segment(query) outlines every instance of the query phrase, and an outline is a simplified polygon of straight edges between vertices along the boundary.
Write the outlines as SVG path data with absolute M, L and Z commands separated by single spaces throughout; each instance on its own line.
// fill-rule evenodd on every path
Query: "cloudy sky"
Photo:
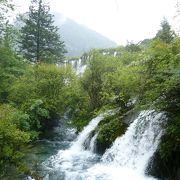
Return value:
M 124 44 L 129 41 L 137 42 L 146 38 L 150 38 L 154 36 L 159 28 L 161 20 L 166 17 L 171 24 L 177 26 L 176 18 L 175 20 L 174 17 L 176 14 L 176 10 L 175 6 L 178 0 L 49 0 L 52 12 L 59 12 L 81 24 L 83 24 L 96 31 L 106 36 L 119 44 Z M 18 11 L 23 12 L 28 9 L 29 1 L 27 0 L 13 0 L 17 7 Z

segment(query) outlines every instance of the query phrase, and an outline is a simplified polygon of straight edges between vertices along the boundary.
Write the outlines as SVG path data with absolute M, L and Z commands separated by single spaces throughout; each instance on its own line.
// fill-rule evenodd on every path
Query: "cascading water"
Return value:
M 70 64 L 74 69 L 75 70 L 77 75 L 79 75 L 83 74 L 86 68 L 86 65 L 82 63 L 82 59 L 81 58 L 77 60 L 71 60 L 66 62 L 66 64 Z
M 75 178 L 76 179 L 78 179 L 80 174 L 84 172 L 84 170 L 88 168 L 97 162 L 99 158 L 99 156 L 90 151 L 85 149 L 83 145 L 86 140 L 90 134 L 96 127 L 98 124 L 107 114 L 112 113 L 110 110 L 109 112 L 100 114 L 99 116 L 93 119 L 92 120 L 83 130 L 78 137 L 72 144 L 70 148 L 66 150 L 60 150 L 57 155 L 53 156 L 45 162 L 44 163 L 45 168 L 49 170 L 53 170 L 44 178 L 46 179 L 50 179 L 54 180 L 58 179 L 67 179 L 71 180 Z
M 96 118 L 91 121 L 88 126 L 85 127 L 78 137 L 72 144 L 70 148 L 66 150 L 60 150 L 58 154 L 50 158 L 44 163 L 44 167 L 48 169 L 48 173 L 44 179 L 47 180 L 101 180 L 139 180 L 154 179 L 154 178 L 145 176 L 144 172 L 149 161 L 156 149 L 159 143 L 161 136 L 163 132 L 161 126 L 165 119 L 164 113 L 157 113 L 153 111 L 145 111 L 140 113 L 140 114 L 129 127 L 125 134 L 121 137 L 117 138 L 112 147 L 105 152 L 101 159 L 97 154 L 93 153 L 95 146 L 95 141 L 97 134 L 94 135 L 90 141 L 89 150 L 84 150 L 86 149 L 82 147 L 85 141 L 103 118 L 106 114 L 102 114 Z
M 96 139 L 98 134 L 95 134 L 92 138 L 90 142 L 90 151 L 93 152 L 96 150 Z
M 161 119 L 163 115 L 162 113 L 158 113 L 158 114 L 152 111 L 146 111 L 141 113 L 137 119 L 132 123 L 125 135 L 119 138 L 117 138 L 112 147 L 108 150 L 106 152 L 102 158 L 103 162 L 111 162 L 111 163 L 123 166 L 134 169 L 142 169 L 140 170 L 144 172 L 146 164 L 150 157 L 152 156 L 158 145 L 160 137 L 161 137 L 162 133 L 161 124 L 163 123 L 159 120 Z

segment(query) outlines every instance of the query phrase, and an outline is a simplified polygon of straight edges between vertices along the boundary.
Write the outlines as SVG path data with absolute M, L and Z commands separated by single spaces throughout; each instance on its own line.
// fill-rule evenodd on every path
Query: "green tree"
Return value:
M 49 124 L 53 125 L 56 120 L 66 112 L 72 109 L 77 109 L 77 108 L 81 99 L 82 94 L 80 93 L 79 86 L 75 73 L 72 70 L 70 66 L 64 66 L 58 67 L 54 65 L 44 64 L 40 64 L 42 65 L 37 64 L 31 68 L 20 78 L 16 81 L 12 85 L 9 97 L 9 101 L 12 103 L 22 111 L 27 113 L 30 118 L 30 129 L 34 131 L 39 131 L 51 128 L 50 127 Z
M 100 108 L 103 104 L 102 98 L 103 98 L 102 88 L 103 84 L 103 78 L 107 73 L 111 73 L 112 72 L 116 69 L 118 64 L 115 64 L 116 61 L 117 63 L 116 59 L 107 56 L 103 56 L 98 50 L 94 50 L 90 52 L 91 59 L 89 62 L 87 69 L 82 78 L 82 85 L 84 89 L 88 94 L 90 99 L 92 109 L 96 109 Z
M 24 20 L 24 25 L 21 29 L 20 31 L 21 35 L 20 40 L 20 48 L 22 55 L 26 58 L 31 61 L 36 62 L 42 61 L 48 63 L 55 63 L 62 60 L 64 56 L 65 51 L 66 53 L 64 42 L 60 40 L 60 37 L 58 33 L 58 27 L 57 27 L 53 25 L 54 21 L 53 19 L 53 15 L 49 13 L 50 9 L 50 6 L 42 0 L 32 0 L 32 4 L 29 8 L 29 12 L 25 15 Z
M 25 133 L 23 128 L 25 122 L 25 118 L 26 119 L 24 114 L 20 113 L 21 112 L 14 108 L 9 105 L 0 105 L 0 178 L 3 179 L 3 175 L 7 173 L 9 169 L 12 165 L 16 167 L 17 169 L 22 170 L 22 167 L 25 171 L 24 167 L 23 158 L 24 154 L 22 152 L 25 146 L 30 140 L 30 134 L 26 132 Z M 20 126 L 23 129 L 23 130 L 20 130 Z M 22 119 L 22 115 L 24 116 Z
M 128 44 L 126 46 L 126 50 L 129 52 L 137 52 L 141 51 L 141 49 L 139 45 L 140 44 L 136 44 L 132 42 L 128 42 Z
M 17 42 L 19 34 L 18 30 L 16 29 L 14 25 L 13 25 L 8 22 L 7 21 L 4 25 L 4 27 L 3 32 L 4 30 L 2 41 L 2 45 L 7 48 L 11 49 L 15 51 L 17 50 Z
M 139 75 L 137 72 L 139 68 L 134 65 L 139 58 L 137 52 L 127 52 L 124 47 L 123 51 L 121 48 L 121 57 L 114 57 L 110 55 L 105 56 L 97 50 L 91 51 L 89 55 L 90 56 L 90 60 L 87 66 L 87 69 L 84 74 L 82 78 L 82 85 L 84 89 L 88 94 L 91 102 L 92 109 L 96 109 L 100 108 L 104 105 L 110 104 L 118 99 L 119 106 L 121 106 L 119 100 L 123 98 L 124 101 L 128 101 L 130 96 L 134 96 L 135 92 L 137 92 L 137 86 L 139 85 L 138 81 Z
M 7 97 L 9 93 L 9 89 L 14 81 L 20 76 L 23 74 L 26 68 L 26 63 L 21 60 L 23 59 L 18 58 L 16 54 L 9 48 L 0 46 L 0 102 L 5 102 Z
M 7 17 L 7 14 L 8 12 L 13 10 L 13 6 L 11 2 L 11 0 L 0 0 L 0 41 L 2 41 L 5 34 L 5 32 L 7 24 L 9 24 Z
M 174 31 L 170 29 L 172 28 L 171 27 L 169 23 L 165 18 L 161 23 L 161 28 L 157 33 L 155 38 L 159 39 L 166 43 L 171 43 L 175 37 L 176 35 Z

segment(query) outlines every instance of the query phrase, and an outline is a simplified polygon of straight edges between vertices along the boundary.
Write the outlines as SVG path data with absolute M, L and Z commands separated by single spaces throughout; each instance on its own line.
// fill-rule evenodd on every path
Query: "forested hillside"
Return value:
M 66 19 L 61 25 L 61 20 L 58 24 L 59 19 L 62 19 L 61 15 L 56 14 L 56 18 L 57 24 L 60 28 L 59 30 L 60 34 L 66 45 L 67 51 L 68 51 L 67 56 L 81 56 L 83 53 L 88 51 L 93 48 L 110 48 L 115 47 L 118 45 L 116 43 L 112 41 L 100 34 L 90 29 L 83 25 L 79 24 L 74 21 L 70 19 L 66 18 Z

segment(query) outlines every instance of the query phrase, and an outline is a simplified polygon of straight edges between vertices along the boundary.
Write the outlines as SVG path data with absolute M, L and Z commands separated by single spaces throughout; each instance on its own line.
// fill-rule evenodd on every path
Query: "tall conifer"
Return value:
M 60 37 L 58 33 L 58 29 L 59 28 L 54 25 L 53 15 L 49 13 L 50 9 L 50 6 L 42 0 L 32 0 L 31 2 L 31 6 L 29 7 L 29 11 L 27 14 L 24 19 L 24 26 L 20 29 L 21 34 L 20 49 L 23 56 L 29 60 L 33 62 L 37 62 L 54 63 L 61 61 L 62 61 L 65 51 L 66 53 L 64 42 L 60 40 Z

